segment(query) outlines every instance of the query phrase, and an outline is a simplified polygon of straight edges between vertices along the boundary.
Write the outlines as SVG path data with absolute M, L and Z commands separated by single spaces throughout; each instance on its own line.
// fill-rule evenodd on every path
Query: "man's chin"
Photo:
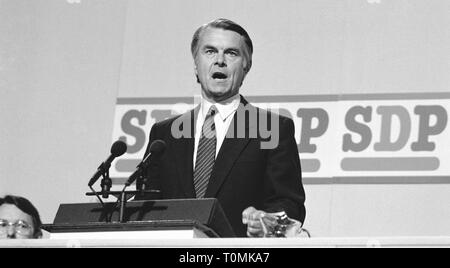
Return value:
M 233 96 L 234 94 L 230 91 L 207 91 L 205 93 L 208 98 L 217 102 L 223 101 Z

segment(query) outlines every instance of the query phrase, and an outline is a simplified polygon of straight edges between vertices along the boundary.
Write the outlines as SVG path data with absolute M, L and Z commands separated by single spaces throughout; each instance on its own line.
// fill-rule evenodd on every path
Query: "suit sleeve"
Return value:
M 267 164 L 265 174 L 265 182 L 266 198 L 264 204 L 264 210 L 268 212 L 274 212 L 285 211 L 290 218 L 296 219 L 303 223 L 306 215 L 306 212 L 304 204 L 305 200 L 305 194 L 302 182 L 301 167 L 297 145 L 294 134 L 295 134 L 294 122 L 289 118 L 284 117 L 280 117 L 279 128 L 279 142 L 277 147 L 268 151 L 267 156 Z

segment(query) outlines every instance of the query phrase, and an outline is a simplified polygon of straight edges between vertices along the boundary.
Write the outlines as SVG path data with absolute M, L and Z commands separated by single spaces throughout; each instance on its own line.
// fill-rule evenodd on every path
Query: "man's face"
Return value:
M 9 225 L 5 224 L 5 226 L 0 226 L 0 239 L 4 238 L 13 239 L 24 239 L 33 238 L 34 230 L 33 225 L 33 221 L 32 217 L 21 210 L 14 205 L 10 204 L 4 204 L 0 206 L 0 221 L 6 223 L 10 223 L 14 225 Z
M 246 75 L 246 69 L 249 64 L 244 56 L 245 48 L 245 44 L 242 36 L 235 32 L 216 28 L 206 28 L 200 37 L 197 53 L 195 57 L 195 70 L 196 74 L 199 79 L 202 89 L 203 96 L 213 101 L 218 102 L 225 100 L 239 93 L 239 89 Z

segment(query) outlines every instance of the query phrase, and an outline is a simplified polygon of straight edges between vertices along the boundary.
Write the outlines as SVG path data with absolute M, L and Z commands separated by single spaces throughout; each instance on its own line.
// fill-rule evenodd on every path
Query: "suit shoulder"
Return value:
M 181 116 L 182 115 L 179 115 L 166 119 L 165 120 L 154 123 L 153 127 L 156 128 L 163 128 L 170 127 L 170 126 L 174 120 L 175 120 Z
M 269 116 L 274 116 L 281 121 L 286 122 L 292 122 L 293 124 L 293 120 L 290 116 L 286 116 L 272 110 L 263 109 L 253 105 L 253 104 L 247 101 L 246 98 L 242 97 L 241 98 L 241 104 L 244 108 L 243 110 L 251 111 L 255 111 L 259 114 L 266 114 Z
M 192 114 L 192 110 L 191 110 L 187 112 L 186 113 L 177 115 L 159 122 L 156 122 L 153 126 L 153 128 L 160 129 L 165 129 L 169 128 L 170 129 L 174 121 L 183 117 L 190 116 L 188 115 Z
M 294 122 L 293 119 L 289 116 L 283 115 L 279 113 L 272 110 L 268 110 L 257 107 L 254 106 L 258 113 L 259 114 L 265 114 L 269 117 L 271 118 L 273 117 L 279 121 L 281 125 L 282 124 L 292 124 L 293 126 Z

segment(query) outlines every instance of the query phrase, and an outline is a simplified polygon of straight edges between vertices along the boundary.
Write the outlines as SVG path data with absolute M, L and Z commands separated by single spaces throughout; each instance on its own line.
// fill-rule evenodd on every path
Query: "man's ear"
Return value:
M 199 80 L 197 67 L 195 63 L 194 64 L 194 72 L 196 77 L 197 83 L 201 84 L 200 83 L 200 80 Z
M 252 61 L 250 60 L 246 65 L 244 69 L 245 74 L 249 74 L 248 73 L 250 70 L 252 65 Z

